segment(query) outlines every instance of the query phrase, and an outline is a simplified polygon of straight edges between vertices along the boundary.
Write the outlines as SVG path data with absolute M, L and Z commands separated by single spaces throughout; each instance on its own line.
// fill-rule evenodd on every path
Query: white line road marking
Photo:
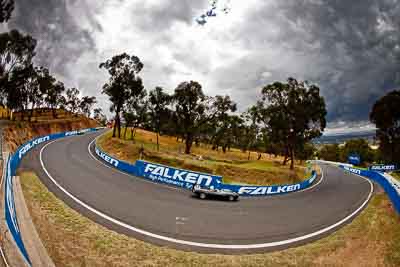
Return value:
M 152 233 L 148 231 L 141 229 L 135 227 L 120 221 L 95 209 L 95 208 L 91 206 L 74 196 L 63 187 L 53 178 L 44 165 L 42 154 L 46 147 L 56 141 L 54 141 L 44 145 L 40 151 L 40 162 L 43 169 L 48 177 L 60 190 L 77 203 L 88 210 L 101 217 L 117 225 L 132 231 L 152 238 L 177 244 L 196 247 L 220 249 L 230 249 L 234 250 L 255 249 L 275 247 L 290 244 L 308 239 L 325 233 L 347 222 L 348 221 L 366 206 L 373 193 L 373 184 L 367 179 L 360 176 L 363 179 L 369 182 L 370 186 L 370 192 L 366 200 L 352 213 L 336 223 L 312 233 L 294 238 L 285 240 L 266 243 L 262 243 L 241 245 L 234 245 L 206 243 L 195 242 L 177 239 Z

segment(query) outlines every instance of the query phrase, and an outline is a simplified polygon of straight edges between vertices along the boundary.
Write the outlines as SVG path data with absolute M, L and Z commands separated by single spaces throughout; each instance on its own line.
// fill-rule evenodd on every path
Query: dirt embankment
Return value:
M 80 129 L 86 128 L 97 127 L 99 126 L 97 122 L 91 119 L 85 118 L 80 117 L 80 118 L 60 120 L 57 121 L 45 122 L 27 123 L 29 122 L 9 122 L 7 126 L 4 127 L 3 132 L 4 143 L 8 146 L 4 148 L 9 150 L 7 151 L 13 152 L 21 145 L 26 142 L 36 137 L 37 137 L 49 134 Z

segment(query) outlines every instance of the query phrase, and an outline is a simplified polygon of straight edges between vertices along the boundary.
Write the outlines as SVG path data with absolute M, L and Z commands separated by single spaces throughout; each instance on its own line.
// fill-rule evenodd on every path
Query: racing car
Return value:
M 219 198 L 226 199 L 230 201 L 237 201 L 239 197 L 239 194 L 230 190 L 226 189 L 215 189 L 212 187 L 203 187 L 197 184 L 193 186 L 192 191 L 195 195 L 201 199 L 212 198 Z

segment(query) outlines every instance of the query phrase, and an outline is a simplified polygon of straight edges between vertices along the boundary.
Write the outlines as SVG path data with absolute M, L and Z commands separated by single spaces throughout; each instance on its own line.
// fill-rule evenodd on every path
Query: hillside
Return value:
M 58 118 L 54 120 L 47 112 L 39 113 L 35 112 L 32 122 L 24 121 L 14 121 L 4 120 L 2 121 L 3 129 L 3 142 L 8 147 L 4 148 L 12 152 L 16 150 L 18 146 L 35 137 L 53 133 L 75 130 L 78 129 L 95 127 L 99 126 L 97 121 L 88 118 L 80 115 L 76 116 L 61 110 L 61 111 L 57 110 Z
M 112 138 L 112 131 L 109 132 L 98 139 L 98 144 L 104 151 L 117 158 L 133 163 L 138 159 L 142 159 L 153 162 L 190 170 L 221 175 L 226 183 L 236 183 L 265 185 L 295 183 L 302 181 L 310 175 L 305 167 L 305 162 L 297 162 L 297 166 L 294 171 L 290 170 L 288 165 L 284 166 L 281 163 L 282 159 L 279 157 L 276 158 L 271 155 L 263 153 L 261 159 L 258 161 L 258 152 L 250 152 L 250 160 L 248 160 L 248 152 L 243 152 L 237 149 L 232 149 L 224 153 L 221 151 L 212 150 L 210 146 L 205 144 L 194 145 L 190 155 L 184 154 L 184 145 L 181 141 L 177 141 L 176 137 L 164 136 L 160 136 L 160 151 L 157 150 L 155 133 L 138 129 L 133 141 L 129 130 L 126 139 Z

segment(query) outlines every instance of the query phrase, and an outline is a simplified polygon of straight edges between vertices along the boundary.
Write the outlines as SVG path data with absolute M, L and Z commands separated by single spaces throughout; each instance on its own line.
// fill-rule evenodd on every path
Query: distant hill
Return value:
M 332 134 L 331 135 L 327 134 L 313 140 L 313 143 L 318 144 L 340 144 L 352 139 L 367 139 L 371 144 L 374 140 L 375 136 L 375 130 L 371 131 L 367 131 L 353 132 L 348 133 Z

